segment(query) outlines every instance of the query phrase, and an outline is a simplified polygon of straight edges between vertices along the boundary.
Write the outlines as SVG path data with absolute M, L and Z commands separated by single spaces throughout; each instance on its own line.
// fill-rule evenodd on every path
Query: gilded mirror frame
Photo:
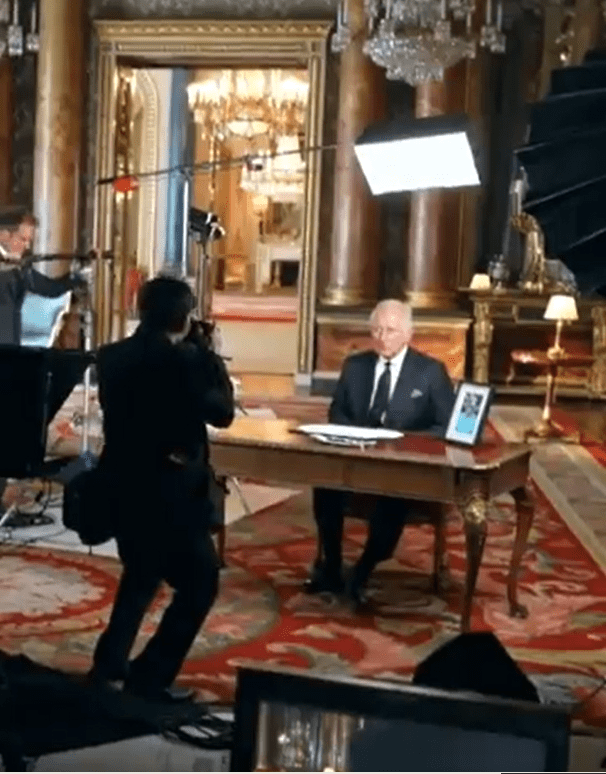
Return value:
M 208 67 L 235 66 L 255 68 L 266 66 L 306 66 L 310 83 L 307 113 L 307 139 L 309 149 L 305 185 L 305 205 L 303 247 L 298 296 L 297 373 L 304 378 L 311 375 L 313 366 L 321 164 L 327 41 L 332 25 L 332 21 L 233 21 L 181 20 L 117 21 L 95 20 L 93 24 L 97 41 L 96 54 L 97 102 L 95 140 L 95 174 L 97 180 L 121 174 L 117 136 L 120 101 L 120 69 L 135 61 L 139 65 Z M 93 242 L 101 251 L 112 251 L 115 245 L 116 221 L 120 214 L 111 185 L 96 185 L 93 209 Z M 113 315 L 114 277 L 98 277 L 96 311 L 99 329 L 96 335 L 97 343 L 107 340 L 107 323 Z

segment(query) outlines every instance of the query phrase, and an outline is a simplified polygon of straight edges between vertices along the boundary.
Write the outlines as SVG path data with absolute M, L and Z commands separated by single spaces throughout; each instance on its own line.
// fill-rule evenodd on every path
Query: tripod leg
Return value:
M 251 516 L 252 512 L 249 506 L 245 497 L 238 479 L 234 477 L 229 477 L 234 486 L 246 513 L 247 516 Z
M 226 526 L 224 522 L 223 524 L 218 527 L 217 532 L 218 537 L 217 540 L 217 551 L 220 562 L 221 569 L 222 568 L 226 567 L 225 556 L 226 527 Z
M 0 529 L 6 529 L 7 535 L 5 536 L 10 537 L 11 529 L 10 527 L 3 527 L 10 518 L 17 510 L 17 506 L 14 502 L 5 512 L 0 519 Z

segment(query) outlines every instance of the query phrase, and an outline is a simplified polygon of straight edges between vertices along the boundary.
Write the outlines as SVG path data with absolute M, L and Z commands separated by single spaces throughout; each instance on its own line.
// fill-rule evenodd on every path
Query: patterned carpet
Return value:
M 228 540 L 228 568 L 223 572 L 220 597 L 193 648 L 182 675 L 182 682 L 197 688 L 205 698 L 225 702 L 232 700 L 236 665 L 251 660 L 370 676 L 409 678 L 416 664 L 445 640 L 457 634 L 465 549 L 459 518 L 454 514 L 448 530 L 448 552 L 454 586 L 438 597 L 430 593 L 428 580 L 434 543 L 430 527 L 409 527 L 395 558 L 384 564 L 374 579 L 372 591 L 377 612 L 374 616 L 353 615 L 345 604 L 329 596 L 311 597 L 300 592 L 315 547 L 307 493 L 269 509 L 231 525 Z M 538 492 L 538 510 L 521 582 L 521 598 L 531 611 L 526 622 L 508 618 L 505 601 L 505 586 L 514 522 L 511 504 L 500 502 L 493 515 L 473 613 L 473 628 L 494 630 L 521 666 L 550 696 L 567 700 L 589 693 L 606 667 L 606 579 L 601 568 L 542 493 Z M 40 548 L 0 548 L 0 648 L 8 652 L 25 654 L 37 662 L 75 672 L 88 670 L 92 649 L 108 615 L 120 567 L 114 559 Z M 358 554 L 365 535 L 362 523 L 349 523 L 345 551 L 350 561 Z M 148 637 L 168 596 L 165 591 L 150 613 L 138 646 Z
M 316 548 L 310 508 L 308 491 L 231 524 L 228 531 L 228 567 L 222 573 L 220 596 L 183 669 L 181 681 L 196 688 L 204 699 L 231 702 L 237 665 L 247 661 L 270 662 L 368 676 L 408 679 L 418 662 L 458 631 L 465 548 L 459 515 L 453 513 L 449 524 L 447 550 L 453 584 L 438 597 L 429 591 L 429 577 L 434 541 L 430 527 L 408 527 L 395 557 L 382 565 L 373 580 L 372 594 L 377 615 L 354 615 L 343 602 L 326 595 L 309 597 L 300 590 Z M 553 444 L 540 447 L 533 458 L 533 478 L 537 486 L 537 512 L 520 582 L 520 599 L 531 611 L 525 622 L 508 617 L 505 600 L 506 575 L 513 538 L 514 516 L 509 497 L 495 503 L 473 613 L 473 628 L 493 630 L 548 700 L 571 703 L 591 694 L 606 671 L 606 531 L 602 524 L 606 491 L 606 471 L 594 455 L 583 448 Z M 108 617 L 120 567 L 115 559 L 49 548 L 6 546 L 0 547 L 0 649 L 26 655 L 39 663 L 81 673 L 89 668 L 92 648 Z M 513 438 L 533 419 L 533 409 L 500 407 L 491 417 L 500 435 Z M 362 522 L 349 521 L 344 549 L 349 562 L 355 559 L 366 534 Z M 583 718 L 587 723 L 606 726 L 606 700 L 600 692 L 584 707 Z M 169 595 L 165 590 L 151 610 L 137 647 L 149 636 Z

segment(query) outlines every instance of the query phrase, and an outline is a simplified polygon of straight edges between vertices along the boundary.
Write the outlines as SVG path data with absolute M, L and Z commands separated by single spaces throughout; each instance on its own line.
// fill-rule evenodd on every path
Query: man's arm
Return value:
M 433 422 L 429 431 L 441 437 L 445 435 L 451 415 L 455 397 L 451 380 L 443 364 L 436 361 L 433 365 L 431 377 L 429 382 L 430 386 L 430 393 L 433 412 Z
M 20 293 L 21 272 L 16 268 L 0 270 L 0 304 L 17 301 Z
M 349 391 L 349 387 L 352 377 L 351 360 L 346 360 L 344 364 L 330 405 L 328 417 L 330 423 L 346 425 L 350 425 L 354 424 L 353 413 L 350 400 Z
M 22 274 L 25 290 L 44 297 L 53 298 L 58 297 L 70 290 L 80 287 L 84 281 L 69 274 L 59 278 L 50 278 L 30 266 L 25 269 Z
M 221 357 L 204 346 L 190 341 L 176 346 L 184 359 L 188 379 L 194 398 L 195 407 L 198 414 L 198 421 L 211 424 L 216 427 L 228 427 L 234 419 L 235 411 L 235 405 L 233 385 L 223 361 Z

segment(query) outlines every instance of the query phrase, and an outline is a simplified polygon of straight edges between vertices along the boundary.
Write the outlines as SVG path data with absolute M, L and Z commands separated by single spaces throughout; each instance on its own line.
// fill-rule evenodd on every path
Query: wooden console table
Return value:
M 529 394 L 545 394 L 546 378 L 544 374 L 537 375 L 536 369 L 530 369 L 526 377 L 519 368 L 514 380 L 509 379 L 512 351 L 520 348 L 545 351 L 552 345 L 555 333 L 554 322 L 542 319 L 550 294 L 532 294 L 512 289 L 502 293 L 472 291 L 462 288 L 461 293 L 469 300 L 473 309 L 473 380 L 479 383 L 490 383 L 502 392 Z M 563 347 L 572 355 L 585 356 L 583 364 L 568 365 L 561 368 L 558 379 L 558 390 L 560 394 L 578 397 L 606 398 L 606 298 L 578 298 L 579 321 L 563 327 Z
M 363 449 L 325 445 L 295 432 L 298 423 L 292 421 L 240 417 L 228 429 L 212 431 L 211 440 L 211 462 L 218 475 L 247 477 L 280 485 L 316 486 L 397 496 L 429 502 L 455 503 L 463 515 L 467 552 L 467 563 L 462 611 L 462 630 L 470 629 L 472 601 L 486 538 L 491 498 L 510 492 L 516 504 L 517 526 L 507 585 L 510 616 L 526 617 L 527 611 L 517 600 L 517 579 L 534 513 L 534 504 L 526 488 L 529 470 L 530 446 L 523 444 L 483 444 L 471 450 L 457 448 L 432 437 L 407 435 L 395 442 L 384 442 Z

